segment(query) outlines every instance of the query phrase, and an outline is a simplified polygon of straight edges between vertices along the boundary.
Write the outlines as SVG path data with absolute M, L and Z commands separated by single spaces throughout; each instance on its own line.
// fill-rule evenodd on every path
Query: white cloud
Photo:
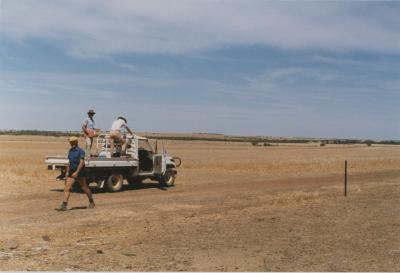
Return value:
M 79 1 L 75 0 L 65 1 L 10 1 L 4 0 L 1 7 L 1 34 L 19 41 L 32 37 L 55 39 L 64 43 L 69 53 L 79 57 L 93 57 L 121 53 L 137 52 L 156 53 L 173 53 L 177 54 L 235 45 L 250 45 L 259 44 L 288 49 L 367 50 L 398 53 L 400 48 L 400 20 L 398 15 L 400 5 L 396 3 L 334 2 L 290 2 L 229 0 L 213 1 L 164 1 L 160 0 L 146 1 Z

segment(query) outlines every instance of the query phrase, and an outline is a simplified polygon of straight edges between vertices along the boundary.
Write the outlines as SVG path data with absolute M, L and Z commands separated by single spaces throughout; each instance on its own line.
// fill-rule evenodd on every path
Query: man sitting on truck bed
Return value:
M 113 141 L 111 143 L 111 150 L 112 154 L 114 153 L 115 141 L 117 140 L 121 143 L 122 147 L 121 148 L 123 154 L 127 153 L 126 152 L 126 141 L 123 137 L 121 133 L 121 128 L 126 128 L 128 132 L 132 135 L 133 135 L 133 133 L 127 125 L 127 122 L 126 118 L 122 117 L 118 117 L 113 123 L 111 128 L 110 131 L 110 137 Z
M 65 184 L 64 191 L 63 201 L 59 209 L 57 210 L 62 211 L 66 211 L 71 188 L 75 181 L 77 179 L 82 189 L 86 194 L 89 200 L 89 208 L 94 208 L 95 205 L 92 196 L 92 194 L 86 182 L 85 171 L 85 160 L 84 162 L 85 153 L 78 145 L 78 137 L 70 137 L 69 140 L 71 147 L 68 154 L 69 163 L 67 169 L 66 174 L 67 176 Z

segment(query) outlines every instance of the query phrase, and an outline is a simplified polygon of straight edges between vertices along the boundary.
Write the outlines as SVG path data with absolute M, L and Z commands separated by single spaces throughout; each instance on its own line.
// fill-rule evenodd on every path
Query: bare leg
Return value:
M 120 141 L 121 145 L 121 154 L 125 154 L 126 152 L 126 141 L 121 137 Z
M 85 145 L 86 143 L 85 150 L 85 157 L 89 158 L 90 156 L 92 145 L 92 138 L 91 138 L 87 136 L 85 138 Z
M 92 148 L 94 139 L 92 136 L 90 139 L 90 143 L 89 156 L 91 156 Z
M 67 177 L 65 184 L 64 191 L 63 202 L 66 203 L 68 202 L 70 195 L 70 191 L 72 186 L 75 181 L 75 179 L 71 177 Z
M 113 136 L 113 142 L 114 146 L 113 144 L 112 154 L 117 152 L 121 153 L 123 152 L 122 149 L 122 145 L 124 140 L 123 140 L 122 136 L 118 135 L 114 135 L 116 136 Z M 116 142 L 118 142 L 119 147 L 118 148 L 117 150 L 117 146 Z
M 93 201 L 92 196 L 92 194 L 86 182 L 86 178 L 84 177 L 80 177 L 82 178 L 78 178 L 78 183 L 79 181 L 80 186 L 82 189 L 86 194 L 89 200 L 89 201 Z
M 112 139 L 111 144 L 111 148 L 110 150 L 111 156 L 118 151 L 117 148 L 117 143 L 115 143 L 119 141 L 119 137 L 117 136 L 113 136 Z
M 115 140 L 114 137 L 110 137 L 109 139 L 110 143 L 110 148 L 109 152 L 110 152 L 112 158 L 112 156 L 114 151 L 115 143 L 114 144 Z

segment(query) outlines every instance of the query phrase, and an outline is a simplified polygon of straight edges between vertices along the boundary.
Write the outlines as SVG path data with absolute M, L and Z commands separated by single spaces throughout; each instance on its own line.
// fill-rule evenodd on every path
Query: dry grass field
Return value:
M 54 210 L 61 203 L 63 184 L 54 179 L 58 173 L 47 170 L 43 162 L 46 155 L 66 154 L 68 147 L 67 138 L 19 136 L 0 136 L 0 270 L 105 271 L 400 271 L 400 146 L 335 145 L 319 146 L 314 144 L 255 147 L 247 143 L 202 142 L 167 141 L 168 152 L 183 159 L 175 186 L 167 189 L 159 188 L 157 184 L 147 180 L 142 187 L 125 186 L 123 192 L 111 193 L 95 190 L 96 209 L 92 210 L 82 209 L 88 203 L 83 193 L 72 193 L 69 205 L 72 209 L 66 212 L 58 212 Z M 344 162 L 347 158 L 349 165 L 349 195 L 343 197 L 343 182 Z

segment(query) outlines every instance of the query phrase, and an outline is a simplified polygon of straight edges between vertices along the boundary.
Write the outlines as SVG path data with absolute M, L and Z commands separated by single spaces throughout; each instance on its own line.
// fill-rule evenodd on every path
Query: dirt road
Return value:
M 215 164 L 196 163 L 197 156 L 185 148 L 172 145 L 177 153 L 185 158 L 175 187 L 165 189 L 150 181 L 138 186 L 125 185 L 123 193 L 95 192 L 96 209 L 86 209 L 87 201 L 83 193 L 73 193 L 69 204 L 71 209 L 65 213 L 55 211 L 61 200 L 62 183 L 53 180 L 55 173 L 44 171 L 45 166 L 41 165 L 43 152 L 39 149 L 33 153 L 34 164 L 32 169 L 12 170 L 21 179 L 36 178 L 29 191 L 7 188 L 0 197 L 0 270 L 107 271 L 400 271 L 400 170 L 392 169 L 353 172 L 349 179 L 350 185 L 349 196 L 345 198 L 342 191 L 343 176 L 336 173 L 287 176 L 270 176 L 262 171 L 237 172 L 224 170 L 215 171 Z M 17 148 L 9 144 L 3 146 L 2 160 L 12 161 L 11 151 Z M 224 153 L 234 163 L 235 146 L 231 146 Z M 2 187 L 7 186 L 5 178 L 13 179 L 4 171 L 1 180 Z M 398 153 L 396 149 L 387 159 L 398 160 Z M 54 150 L 65 148 L 58 141 Z M 374 151 L 368 150 L 373 155 L 368 160 L 377 160 Z M 221 156 L 221 150 L 215 149 L 215 157 Z M 36 143 L 29 143 L 28 147 L 34 147 Z

